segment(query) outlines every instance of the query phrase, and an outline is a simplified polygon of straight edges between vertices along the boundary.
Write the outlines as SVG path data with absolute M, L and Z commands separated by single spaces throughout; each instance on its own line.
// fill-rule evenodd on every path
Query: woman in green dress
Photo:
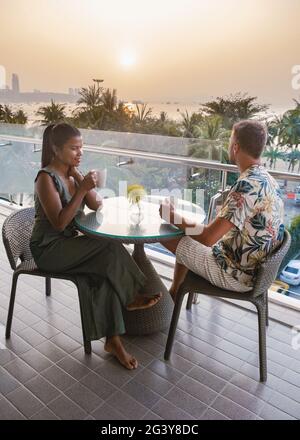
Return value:
M 74 217 L 83 209 L 85 204 L 94 211 L 102 208 L 102 202 L 94 189 L 96 185 L 97 173 L 92 170 L 84 176 L 78 170 L 82 154 L 82 139 L 79 130 L 65 123 L 48 126 L 43 133 L 42 166 L 35 180 L 35 221 L 30 244 L 33 257 L 39 269 L 51 272 L 69 273 L 76 277 L 85 335 L 87 340 L 95 340 L 106 336 L 105 350 L 113 354 L 124 367 L 134 369 L 138 364 L 136 359 L 125 350 L 120 337 L 125 331 L 122 309 L 132 310 L 151 307 L 159 301 L 161 293 L 147 298 L 140 294 L 145 281 L 145 277 L 122 244 L 106 239 L 94 239 L 77 233 L 74 223 Z

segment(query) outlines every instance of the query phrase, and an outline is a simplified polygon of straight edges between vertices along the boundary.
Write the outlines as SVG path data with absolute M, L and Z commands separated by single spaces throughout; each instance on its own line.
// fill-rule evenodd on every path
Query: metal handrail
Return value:
M 203 168 L 226 172 L 239 172 L 239 171 L 236 165 L 226 164 L 190 157 L 178 156 L 140 150 L 125 149 L 112 147 L 105 147 L 85 144 L 84 149 L 89 152 L 100 153 L 117 156 L 134 157 L 141 158 L 147 160 L 156 160 L 162 162 L 175 163 L 192 167 Z M 294 181 L 300 181 L 300 174 L 268 169 L 268 171 L 274 178 L 278 179 Z M 18 136 L 4 135 L 0 135 L 0 139 L 26 143 L 37 145 L 42 145 L 42 139 L 31 138 Z M 226 182 L 225 174 L 222 181 Z

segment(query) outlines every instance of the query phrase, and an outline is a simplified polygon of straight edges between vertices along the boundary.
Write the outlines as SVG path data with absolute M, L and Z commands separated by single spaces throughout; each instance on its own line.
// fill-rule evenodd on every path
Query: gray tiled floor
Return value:
M 20 277 L 16 300 L 11 339 L 6 342 L 4 334 L 11 280 L 11 272 L 1 241 L 0 246 L 0 419 L 154 419 L 300 419 L 300 350 L 293 350 L 291 328 L 271 320 L 268 332 L 268 348 L 269 372 L 267 384 L 258 382 L 258 355 L 256 315 L 250 311 L 222 301 L 202 297 L 200 303 L 190 311 L 182 310 L 172 356 L 169 362 L 164 361 L 163 356 L 168 330 L 145 337 L 124 337 L 126 348 L 139 359 L 139 368 L 134 371 L 126 371 L 104 349 L 103 341 L 92 342 L 93 354 L 87 357 L 83 351 L 76 290 L 68 282 L 53 280 L 52 296 L 46 299 L 43 280 L 27 276 Z M 0 227 L 4 219 L 0 215 Z

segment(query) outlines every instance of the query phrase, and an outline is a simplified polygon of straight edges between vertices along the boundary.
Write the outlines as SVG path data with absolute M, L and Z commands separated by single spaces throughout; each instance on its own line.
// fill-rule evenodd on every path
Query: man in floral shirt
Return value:
M 173 297 L 189 269 L 207 279 L 213 284 L 222 288 L 241 292 L 245 292 L 252 289 L 258 267 L 273 250 L 282 242 L 284 234 L 283 215 L 283 205 L 278 184 L 261 164 L 260 159 L 266 143 L 267 135 L 265 126 L 259 122 L 250 120 L 240 122 L 234 125 L 232 132 L 229 149 L 230 161 L 238 166 L 240 172 L 240 176 L 229 192 L 224 205 L 214 221 L 206 226 L 200 226 L 200 231 L 197 235 L 189 234 L 180 239 L 172 240 L 163 244 L 176 255 L 176 262 L 173 282 L 170 292 Z M 174 216 L 176 220 L 176 225 L 186 232 L 195 229 L 197 225 L 175 214 L 173 205 L 166 202 L 160 209 L 161 215 L 167 220 L 165 213 L 170 211 L 170 221 L 175 224 Z

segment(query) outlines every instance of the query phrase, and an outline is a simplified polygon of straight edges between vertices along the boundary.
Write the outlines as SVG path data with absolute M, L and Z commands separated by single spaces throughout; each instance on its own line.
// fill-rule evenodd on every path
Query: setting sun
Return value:
M 127 68 L 131 67 L 136 64 L 136 55 L 134 51 L 132 50 L 126 50 L 122 52 L 120 58 L 120 63 L 123 67 Z

